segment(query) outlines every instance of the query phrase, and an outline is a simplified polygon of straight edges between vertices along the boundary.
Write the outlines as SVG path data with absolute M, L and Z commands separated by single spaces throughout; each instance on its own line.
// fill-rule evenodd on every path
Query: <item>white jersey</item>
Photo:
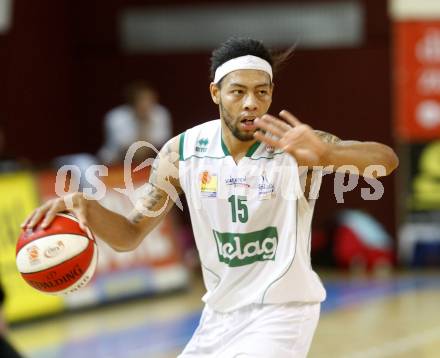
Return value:
M 310 256 L 311 224 L 314 203 L 307 201 L 302 193 L 297 163 L 292 156 L 258 142 L 251 147 L 246 155 L 236 164 L 222 140 L 220 120 L 214 120 L 194 127 L 181 134 L 179 152 L 179 177 L 181 186 L 187 198 L 195 238 L 200 257 L 206 291 L 203 300 L 213 311 L 228 312 L 253 303 L 268 304 L 295 302 L 322 302 L 325 298 L 325 291 L 320 280 L 311 267 Z M 321 176 L 313 179 L 312 188 L 319 188 Z

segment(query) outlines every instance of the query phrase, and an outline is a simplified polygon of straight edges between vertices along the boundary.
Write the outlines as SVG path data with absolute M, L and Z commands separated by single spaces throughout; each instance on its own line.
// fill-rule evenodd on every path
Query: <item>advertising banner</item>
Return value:
M 20 225 L 39 203 L 33 174 L 28 172 L 19 172 L 21 173 L 1 174 L 0 179 L 0 279 L 6 295 L 5 308 L 5 316 L 8 321 L 15 321 L 44 315 L 59 312 L 64 308 L 64 300 L 60 297 L 46 295 L 37 291 L 29 286 L 21 277 L 16 268 L 15 257 L 16 243 L 21 231 Z
M 416 266 L 440 266 L 440 129 L 440 0 L 389 0 L 390 10 L 393 21 L 393 41 L 394 51 L 393 66 L 394 94 L 394 123 L 395 133 L 401 145 L 399 155 L 401 164 L 399 170 L 400 185 L 402 189 L 397 196 L 401 215 L 399 219 L 400 223 L 398 243 L 400 262 Z
M 401 194 L 403 215 L 399 238 L 399 255 L 402 262 L 417 266 L 428 266 L 440 264 L 440 140 L 426 143 L 414 143 L 404 146 L 407 154 L 407 164 L 404 181 L 405 191 Z
M 397 135 L 404 141 L 420 141 L 440 138 L 440 19 L 437 21 L 398 21 L 394 23 L 395 64 L 394 68 L 395 90 L 395 116 Z

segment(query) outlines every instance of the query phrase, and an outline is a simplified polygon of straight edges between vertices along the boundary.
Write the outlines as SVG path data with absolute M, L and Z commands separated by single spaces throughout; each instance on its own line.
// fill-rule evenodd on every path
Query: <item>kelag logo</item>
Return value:
M 276 227 L 268 227 L 262 230 L 249 233 L 221 233 L 213 230 L 214 237 L 217 245 L 219 260 L 227 264 L 231 267 L 235 267 L 247 265 L 259 261 L 274 260 L 278 242 L 278 235 Z

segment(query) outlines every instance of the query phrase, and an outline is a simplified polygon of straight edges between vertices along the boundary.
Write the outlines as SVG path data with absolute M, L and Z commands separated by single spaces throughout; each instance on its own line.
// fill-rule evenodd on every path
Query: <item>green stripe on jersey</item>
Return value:
M 179 143 L 179 160 L 182 161 L 184 160 L 184 144 L 185 132 L 184 132 L 180 134 Z
M 258 148 L 260 144 L 259 140 L 258 142 L 257 140 L 248 150 L 245 156 L 247 157 L 251 157 L 255 152 Z

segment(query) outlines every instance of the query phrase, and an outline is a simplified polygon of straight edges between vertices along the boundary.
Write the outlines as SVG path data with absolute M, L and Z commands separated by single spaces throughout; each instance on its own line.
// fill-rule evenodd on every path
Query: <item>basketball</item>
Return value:
M 59 213 L 54 219 L 50 226 L 45 229 L 37 228 L 33 231 L 24 230 L 17 241 L 16 252 L 16 262 L 18 270 L 26 282 L 35 289 L 48 294 L 59 295 L 74 292 L 87 284 L 93 275 L 97 264 L 97 246 L 94 238 L 81 229 L 76 218 L 69 214 Z

